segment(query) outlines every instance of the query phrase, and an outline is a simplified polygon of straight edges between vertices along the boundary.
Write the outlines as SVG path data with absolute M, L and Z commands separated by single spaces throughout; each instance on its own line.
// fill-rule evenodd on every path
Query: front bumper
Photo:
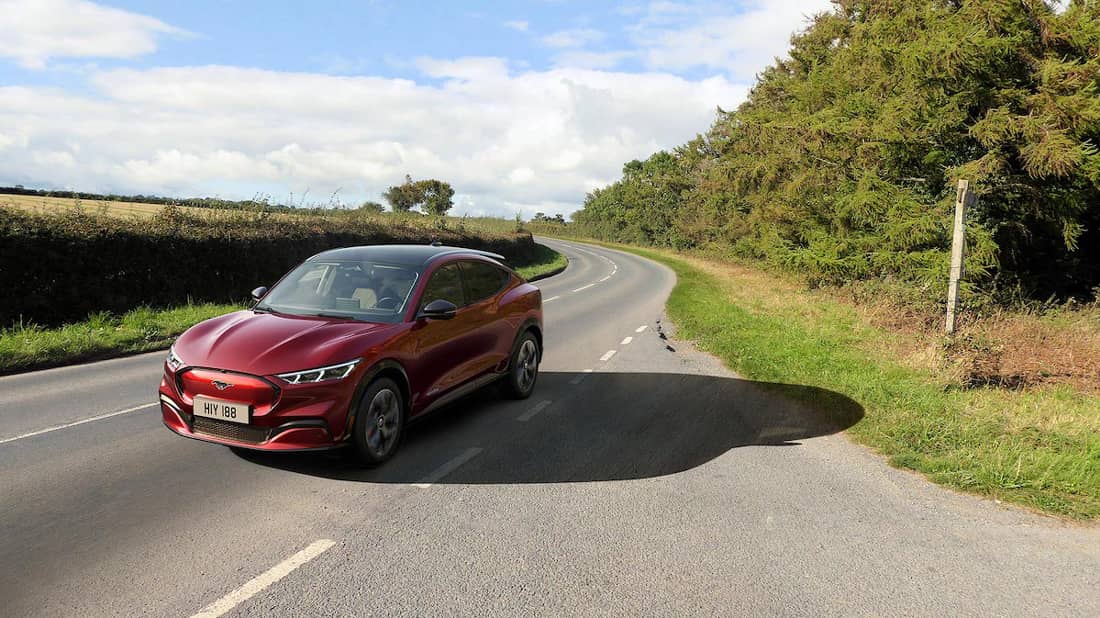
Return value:
M 192 397 L 182 394 L 174 375 L 165 374 L 158 389 L 163 424 L 177 434 L 190 438 L 234 447 L 265 451 L 292 452 L 326 450 L 341 447 L 346 443 L 343 428 L 346 423 L 347 403 L 343 397 L 306 397 L 304 392 L 298 392 L 289 397 L 284 396 L 263 408 L 264 414 L 254 416 L 250 424 L 242 424 L 196 416 L 192 412 Z M 333 427 L 339 432 L 334 436 Z

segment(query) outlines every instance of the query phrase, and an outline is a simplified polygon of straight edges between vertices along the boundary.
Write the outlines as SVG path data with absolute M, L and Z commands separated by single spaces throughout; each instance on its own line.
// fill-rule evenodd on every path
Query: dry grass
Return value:
M 160 204 L 98 200 L 85 200 L 73 198 L 4 194 L 0 196 L 0 205 L 7 206 L 31 212 L 48 214 L 81 208 L 86 211 L 116 216 L 126 216 L 147 218 L 154 216 L 166 207 Z M 210 211 L 209 209 L 189 207 L 179 207 L 189 213 L 200 215 Z
M 868 353 L 889 357 L 908 367 L 928 372 L 945 386 L 981 387 L 996 386 L 1015 389 L 1063 384 L 1079 391 L 1100 392 L 1100 305 L 1055 308 L 1044 311 L 1021 311 L 997 310 L 981 316 L 964 312 L 955 338 L 947 337 L 943 331 L 943 315 L 938 312 L 905 304 L 892 294 L 878 294 L 861 287 L 807 289 L 799 280 L 707 255 L 693 256 L 680 254 L 680 258 L 705 272 L 725 278 L 735 278 L 746 291 L 745 302 L 757 310 L 774 310 L 785 305 L 789 294 L 797 293 L 812 301 L 797 310 L 801 318 L 820 319 L 820 301 L 844 304 L 864 323 L 891 334 L 865 342 Z

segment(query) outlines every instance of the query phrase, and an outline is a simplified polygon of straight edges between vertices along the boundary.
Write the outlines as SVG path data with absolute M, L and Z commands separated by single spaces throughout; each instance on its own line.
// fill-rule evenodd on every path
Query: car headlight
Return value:
M 340 380 L 350 375 L 361 359 L 355 360 L 335 365 L 300 371 L 276 374 L 277 377 L 291 384 L 312 383 Z
M 168 355 L 166 362 L 169 368 L 173 371 L 177 371 L 184 364 L 181 358 L 174 352 L 174 345 L 170 347 Z

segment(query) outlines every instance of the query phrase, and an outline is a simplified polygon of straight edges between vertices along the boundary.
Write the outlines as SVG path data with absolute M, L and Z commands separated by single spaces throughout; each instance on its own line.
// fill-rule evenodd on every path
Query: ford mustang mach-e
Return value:
M 254 307 L 198 323 L 179 337 L 169 351 L 159 391 L 163 423 L 177 434 L 243 449 L 294 451 L 329 449 L 347 445 L 369 466 L 392 457 L 408 422 L 497 380 L 511 397 L 528 398 L 535 387 L 543 342 L 541 293 L 504 264 L 500 256 L 475 250 L 425 245 L 382 245 L 329 250 L 305 260 L 270 289 L 253 290 Z

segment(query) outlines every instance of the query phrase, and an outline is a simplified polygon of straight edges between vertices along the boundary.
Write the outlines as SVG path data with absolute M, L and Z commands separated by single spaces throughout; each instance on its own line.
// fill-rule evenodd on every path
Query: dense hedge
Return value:
M 474 234 L 440 228 L 425 217 L 423 221 L 342 213 L 325 217 L 285 216 L 268 213 L 224 212 L 198 218 L 169 207 L 152 220 L 125 219 L 77 212 L 55 215 L 32 214 L 0 207 L 0 327 L 23 321 L 47 326 L 82 319 L 97 311 L 121 312 L 140 305 L 169 306 L 187 302 L 232 302 L 246 299 L 251 288 L 271 284 L 297 263 L 320 251 L 343 246 L 396 243 L 429 243 L 434 237 L 446 244 L 493 251 L 520 265 L 534 257 L 536 249 L 530 235 Z

